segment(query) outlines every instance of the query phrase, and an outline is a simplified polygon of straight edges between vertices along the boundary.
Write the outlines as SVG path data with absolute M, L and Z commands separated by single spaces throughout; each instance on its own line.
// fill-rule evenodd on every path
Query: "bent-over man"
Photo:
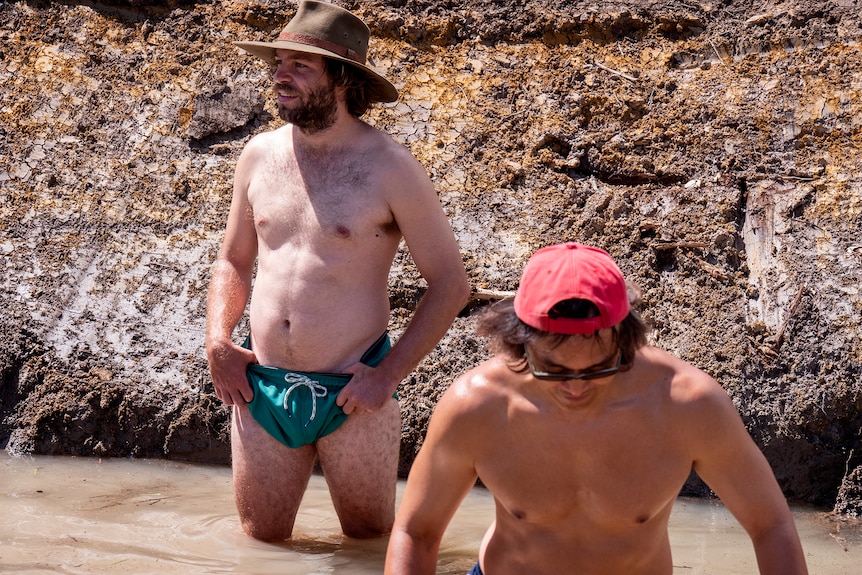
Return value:
M 386 574 L 434 574 L 441 536 L 461 501 L 479 478 L 494 496 L 497 514 L 482 543 L 473 575 L 556 575 L 560 574 L 667 575 L 674 573 L 667 527 L 673 504 L 692 469 L 715 491 L 751 537 L 761 574 L 798 575 L 808 571 L 790 510 L 768 464 L 746 430 L 731 400 L 717 382 L 700 370 L 646 343 L 645 327 L 629 303 L 636 295 L 606 251 L 570 242 L 536 251 L 526 266 L 515 298 L 497 303 L 479 321 L 478 332 L 489 337 L 494 356 L 457 379 L 441 398 L 431 419 L 424 444 L 412 468 L 388 548 Z
M 231 444 L 235 496 L 243 531 L 256 538 L 271 541 L 291 538 L 296 514 L 317 458 L 325 476 L 344 534 L 353 537 L 374 537 L 389 533 L 393 522 L 400 436 L 400 412 L 394 394 L 399 383 L 439 341 L 470 294 L 458 247 L 428 175 L 406 148 L 360 119 L 371 103 L 394 101 L 398 95 L 393 85 L 366 63 L 369 28 L 352 13 L 329 3 L 303 2 L 275 42 L 238 42 L 239 47 L 273 64 L 274 95 L 284 127 L 255 136 L 244 149 L 236 166 L 233 195 L 222 247 L 213 274 L 208 300 L 206 349 L 217 397 L 233 407 Z M 428 286 L 408 326 L 394 347 L 387 334 L 389 318 L 388 273 L 402 237 Z M 250 333 L 242 346 L 230 339 L 250 297 Z

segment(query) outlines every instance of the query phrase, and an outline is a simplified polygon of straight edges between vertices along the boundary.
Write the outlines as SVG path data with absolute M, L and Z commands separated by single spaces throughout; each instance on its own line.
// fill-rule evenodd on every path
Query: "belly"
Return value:
M 483 563 L 489 572 L 504 575 L 528 573 L 555 575 L 559 573 L 589 573 L 597 575 L 616 575 L 623 573 L 634 575 L 672 575 L 673 567 L 666 523 L 659 525 L 634 526 L 627 530 L 606 531 L 594 525 L 558 526 L 554 529 L 516 527 L 500 525 L 499 516 L 494 530 L 487 536 L 482 552 Z
M 387 328 L 389 317 L 389 302 L 385 277 L 371 277 L 357 273 L 343 275 L 343 280 L 327 274 L 267 274 L 259 271 L 251 298 L 250 313 L 252 347 L 260 364 L 294 370 L 341 373 L 348 366 L 358 361 L 362 355 Z

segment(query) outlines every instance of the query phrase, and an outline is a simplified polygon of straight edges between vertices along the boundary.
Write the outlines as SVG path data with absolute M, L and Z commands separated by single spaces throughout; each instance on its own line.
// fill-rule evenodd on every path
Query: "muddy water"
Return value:
M 147 460 L 109 460 L 57 457 L 11 458 L 0 453 L 0 573 L 134 574 L 197 573 L 287 574 L 380 574 L 386 545 L 384 540 L 365 542 L 342 538 L 323 478 L 313 477 L 299 514 L 294 542 L 276 545 L 256 542 L 240 534 L 232 498 L 230 471 L 226 468 Z M 721 505 L 680 498 L 675 507 L 670 528 L 676 574 L 757 574 L 753 551 L 745 533 Z M 812 575 L 859 575 L 862 562 L 862 530 L 841 526 L 819 511 L 798 509 L 795 513 Z M 442 547 L 438 573 L 465 573 L 475 562 L 479 541 L 493 514 L 492 498 L 482 489 L 471 492 L 450 526 Z

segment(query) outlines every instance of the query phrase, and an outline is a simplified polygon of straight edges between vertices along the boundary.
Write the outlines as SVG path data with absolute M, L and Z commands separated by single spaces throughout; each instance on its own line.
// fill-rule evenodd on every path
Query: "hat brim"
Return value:
M 270 63 L 274 63 L 277 49 L 291 50 L 319 55 L 349 64 L 364 74 L 373 87 L 372 100 L 379 102 L 393 102 L 397 100 L 399 94 L 394 85 L 369 66 L 361 64 L 325 49 L 301 43 L 281 40 L 274 42 L 257 42 L 253 41 L 233 42 L 233 44 L 249 53 Z

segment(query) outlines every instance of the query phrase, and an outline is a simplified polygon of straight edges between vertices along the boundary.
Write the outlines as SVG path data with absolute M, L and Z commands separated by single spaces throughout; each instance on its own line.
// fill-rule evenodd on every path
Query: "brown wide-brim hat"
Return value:
M 257 42 L 253 41 L 233 42 L 239 47 L 253 55 L 272 63 L 275 62 L 276 49 L 283 49 L 315 54 L 350 64 L 364 74 L 369 81 L 371 100 L 381 102 L 394 102 L 398 97 L 398 90 L 369 64 L 367 56 L 370 33 L 368 26 L 351 12 L 330 3 L 305 0 L 299 4 L 297 12 L 281 32 L 275 42 Z

